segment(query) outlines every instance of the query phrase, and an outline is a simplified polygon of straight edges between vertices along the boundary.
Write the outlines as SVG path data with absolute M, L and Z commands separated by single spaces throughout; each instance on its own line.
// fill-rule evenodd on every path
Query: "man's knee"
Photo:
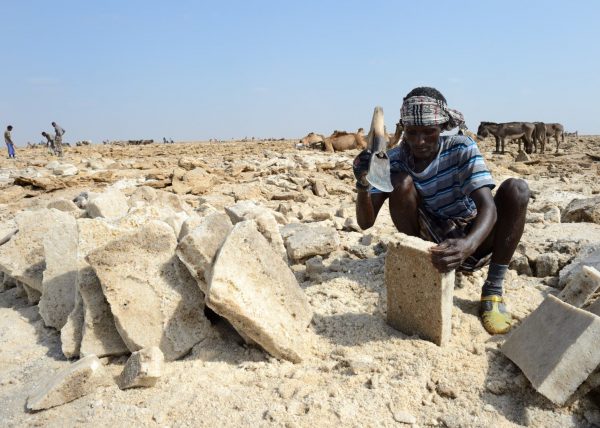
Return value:
M 526 207 L 530 198 L 530 190 L 528 185 L 526 181 L 521 179 L 513 178 L 509 178 L 502 183 L 497 193 L 501 193 L 503 197 L 509 198 L 512 202 L 517 204 L 522 207 Z

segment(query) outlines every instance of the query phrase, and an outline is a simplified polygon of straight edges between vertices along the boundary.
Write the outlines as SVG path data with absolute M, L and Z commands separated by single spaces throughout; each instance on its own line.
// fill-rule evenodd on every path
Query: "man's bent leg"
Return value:
M 495 201 L 497 210 L 497 220 L 495 228 L 491 262 L 504 265 L 508 265 L 516 249 L 524 230 L 527 209 L 530 193 L 528 185 L 524 180 L 511 178 L 503 182 L 497 192 L 495 197 Z
M 410 175 L 404 172 L 392 173 L 391 181 L 394 188 L 389 198 L 389 207 L 392 220 L 398 231 L 413 236 L 419 236 L 418 207 L 418 194 Z
M 498 215 L 493 238 L 491 263 L 488 272 L 488 276 L 482 288 L 481 311 L 482 322 L 486 330 L 491 334 L 500 334 L 508 332 L 511 326 L 511 318 L 505 308 L 502 296 L 502 289 L 504 277 L 511 259 L 521 238 L 524 228 L 526 213 L 529 197 L 529 189 L 527 184 L 524 180 L 516 179 L 508 179 L 501 185 L 496 194 L 495 201 Z

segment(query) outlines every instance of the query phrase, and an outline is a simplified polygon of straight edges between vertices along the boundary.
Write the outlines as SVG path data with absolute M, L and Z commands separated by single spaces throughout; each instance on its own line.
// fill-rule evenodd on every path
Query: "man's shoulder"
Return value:
M 441 137 L 445 146 L 449 148 L 452 147 L 463 147 L 468 148 L 466 147 L 476 146 L 477 144 L 471 137 L 464 135 L 450 135 Z
M 441 137 L 442 141 L 442 148 L 441 153 L 447 155 L 451 153 L 468 153 L 478 149 L 477 143 L 473 139 L 468 136 L 460 135 L 453 135 L 449 136 L 445 136 Z

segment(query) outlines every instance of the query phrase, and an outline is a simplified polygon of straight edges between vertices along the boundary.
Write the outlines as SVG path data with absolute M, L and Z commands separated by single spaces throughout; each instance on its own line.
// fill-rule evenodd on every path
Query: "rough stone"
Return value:
M 121 355 L 130 352 L 116 328 L 114 318 L 104 294 L 99 280 L 96 274 L 85 258 L 91 252 L 125 235 L 127 231 L 111 226 L 101 219 L 81 219 L 77 221 L 78 231 L 78 245 L 79 249 L 77 262 L 78 266 L 77 277 L 78 290 L 82 300 L 83 312 L 80 352 L 82 356 L 94 354 L 100 357 Z
M 555 206 L 547 206 L 543 212 L 545 222 L 556 223 L 560 223 L 561 221 L 561 212 L 559 208 Z
M 531 173 L 531 169 L 527 166 L 523 164 L 519 163 L 515 163 L 517 164 L 512 164 L 508 166 L 508 169 L 520 175 L 528 175 Z
M 77 175 L 79 171 L 78 170 L 74 165 L 70 164 L 62 164 L 53 168 L 53 174 L 59 176 L 72 176 Z
M 73 309 L 69 315 L 65 324 L 60 331 L 61 345 L 61 349 L 66 358 L 71 358 L 79 357 L 82 338 L 82 334 L 84 319 L 84 311 L 82 298 L 78 290 L 76 290 L 75 304 Z
M 180 235 L 183 224 L 189 216 L 186 212 L 179 212 L 174 214 L 163 219 L 163 221 L 169 225 L 174 231 L 176 236 Z
M 432 264 L 429 251 L 435 244 L 418 238 L 396 233 L 396 239 L 388 244 L 388 251 L 385 263 L 385 281 L 387 292 L 387 321 L 392 327 L 409 335 L 417 334 L 421 337 L 442 346 L 446 345 L 450 340 L 451 332 L 451 316 L 453 300 L 454 272 L 442 274 Z
M 195 168 L 200 167 L 204 165 L 204 163 L 201 159 L 190 157 L 183 157 L 178 160 L 178 166 L 186 170 L 192 170 Z
M 184 195 L 189 193 L 192 189 L 192 187 L 187 183 L 182 180 L 183 179 L 174 175 L 172 179 L 171 188 L 174 193 L 178 195 Z
M 566 303 L 579 308 L 583 306 L 587 301 L 595 292 L 600 286 L 600 272 L 593 267 L 583 266 L 582 271 L 571 279 L 571 280 L 557 297 Z
M 311 309 L 306 297 L 289 267 L 274 251 L 266 239 L 259 231 L 255 221 L 247 220 L 236 224 L 222 246 L 214 263 L 206 301 L 208 306 L 216 312 L 230 321 L 236 330 L 257 343 L 271 355 L 295 362 L 301 361 L 307 354 L 307 328 L 312 317 Z
M 231 196 L 222 194 L 212 194 L 210 195 L 205 195 L 200 197 L 198 201 L 200 205 L 205 204 L 209 204 L 215 208 L 220 210 L 235 204 L 235 198 Z
M 561 220 L 563 223 L 570 222 L 587 222 L 600 224 L 600 196 L 583 199 L 575 199 L 571 201 L 563 211 Z
M 203 314 L 203 296 L 194 279 L 175 255 L 177 242 L 173 229 L 163 222 L 152 221 L 135 232 L 126 235 L 90 253 L 86 259 L 92 267 L 100 280 L 104 294 L 114 315 L 116 327 L 129 350 L 133 352 L 147 347 L 158 346 L 169 361 L 185 355 L 194 345 L 207 337 L 211 333 L 210 324 Z
M 43 242 L 44 238 L 55 224 L 63 222 L 70 215 L 54 209 L 41 209 L 33 211 L 24 211 L 17 214 L 15 218 L 19 232 L 14 235 L 9 241 L 0 247 L 0 270 L 31 288 L 41 293 L 42 287 L 43 272 L 46 266 L 44 256 L 44 249 Z
M 326 188 L 322 180 L 315 180 L 312 184 L 312 189 L 315 196 L 323 197 L 327 197 L 328 193 Z
M 28 410 L 42 410 L 61 405 L 86 395 L 92 392 L 99 387 L 103 386 L 107 386 L 111 384 L 111 378 L 106 372 L 100 361 L 97 357 L 92 355 L 84 358 L 55 373 L 48 381 L 28 397 L 27 406 Z
M 69 212 L 79 212 L 80 210 L 76 204 L 72 201 L 64 199 L 58 199 L 48 203 L 47 208 L 50 209 L 54 208 L 60 211 Z
M 531 159 L 529 155 L 525 152 L 523 151 L 519 151 L 519 152 L 515 159 L 515 162 L 523 162 L 530 161 Z
M 39 312 L 46 326 L 52 327 L 58 330 L 62 329 L 75 305 L 76 295 L 78 239 L 76 219 L 62 211 L 60 220 L 52 224 L 43 240 L 45 263 L 45 269 L 43 273 L 42 294 L 39 304 Z
M 195 209 L 195 213 L 201 217 L 203 217 L 217 212 L 221 212 L 222 211 L 218 210 L 210 204 L 208 203 L 202 203 Z M 190 230 L 194 227 L 190 227 L 189 230 Z
M 172 193 L 159 190 L 156 190 L 146 186 L 143 186 L 136 189 L 136 190 L 129 198 L 128 203 L 130 207 L 138 207 L 144 205 L 150 205 L 157 208 L 168 208 L 176 213 L 184 211 L 183 212 L 191 213 L 191 209 L 179 196 Z
M 294 223 L 281 227 L 281 233 L 283 237 L 289 258 L 295 261 L 299 261 L 317 255 L 326 255 L 337 249 L 340 245 L 340 239 L 338 233 L 329 223 L 321 222 L 305 224 Z
M 356 218 L 354 217 L 348 217 L 344 222 L 344 230 L 354 231 L 358 232 L 362 232 L 362 230 L 358 224 Z
M 208 173 L 202 168 L 195 168 L 183 174 L 182 182 L 190 188 L 189 193 L 196 195 L 200 195 L 204 193 L 214 185 L 214 180 L 212 175 Z
M 117 221 L 113 222 L 119 227 L 129 229 L 136 230 L 152 221 L 159 220 L 165 222 L 170 218 L 178 214 L 174 210 L 167 206 L 151 205 L 142 205 L 130 208 L 128 213 Z M 170 226 L 175 230 L 176 226 Z M 184 212 L 179 214 L 187 215 Z
M 198 226 L 202 224 L 204 217 L 209 214 L 215 213 L 218 211 L 214 210 L 214 211 L 201 216 L 196 213 L 192 213 L 183 223 L 181 227 L 180 232 L 178 236 L 178 241 L 180 241 L 194 229 Z
M 232 206 L 225 209 L 231 220 L 234 225 L 239 222 L 246 220 L 254 220 L 259 230 L 271 245 L 276 253 L 287 262 L 287 255 L 283 240 L 279 231 L 279 225 L 271 210 L 262 206 L 258 205 L 251 201 L 241 201 Z
M 592 267 L 600 271 L 600 249 L 598 245 L 588 245 L 590 246 L 583 247 L 574 259 L 559 272 L 559 288 L 563 288 L 570 281 L 572 277 L 580 273 L 584 265 Z
M 535 263 L 535 271 L 536 277 L 544 277 L 553 276 L 557 275 L 559 267 L 559 263 L 558 256 L 554 253 L 545 253 L 537 257 Z
M 86 209 L 87 214 L 91 218 L 101 217 L 109 219 L 117 219 L 126 215 L 128 211 L 129 207 L 127 200 L 124 194 L 117 190 L 111 190 L 100 194 L 99 194 L 89 199 Z
M 135 387 L 151 387 L 155 385 L 161 376 L 164 362 L 164 355 L 158 347 L 149 347 L 131 354 L 118 380 L 119 389 L 125 389 Z
M 233 227 L 229 217 L 224 213 L 215 213 L 203 218 L 201 223 L 181 240 L 177 247 L 176 254 L 197 281 L 202 291 L 206 294 L 207 288 L 205 280 L 207 276 L 206 273 L 212 266 L 215 256 Z
M 509 265 L 509 268 L 515 270 L 520 275 L 534 276 L 533 275 L 529 262 L 528 258 L 524 255 L 516 253 L 513 257 Z
M 600 353 L 597 348 L 600 341 L 600 317 L 572 306 L 551 295 L 549 295 L 536 310 L 529 315 L 507 340 L 501 348 L 502 352 L 520 368 L 536 390 L 556 404 L 563 405 L 576 390 L 600 364 Z

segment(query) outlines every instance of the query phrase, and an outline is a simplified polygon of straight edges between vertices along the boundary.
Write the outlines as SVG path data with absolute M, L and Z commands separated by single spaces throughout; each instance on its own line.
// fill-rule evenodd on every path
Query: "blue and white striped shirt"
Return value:
M 413 164 L 413 157 L 407 145 L 402 143 L 388 152 L 392 173 L 399 171 L 404 171 L 410 174 L 421 199 L 422 206 L 431 214 L 441 219 L 454 218 L 471 218 L 477 214 L 475 203 L 469 196 L 474 190 L 486 186 L 491 189 L 495 187 L 493 179 L 475 142 L 470 137 L 458 135 L 440 137 L 438 154 L 428 167 L 421 172 L 415 172 L 408 166 Z M 372 188 L 370 193 L 382 193 L 378 189 Z

